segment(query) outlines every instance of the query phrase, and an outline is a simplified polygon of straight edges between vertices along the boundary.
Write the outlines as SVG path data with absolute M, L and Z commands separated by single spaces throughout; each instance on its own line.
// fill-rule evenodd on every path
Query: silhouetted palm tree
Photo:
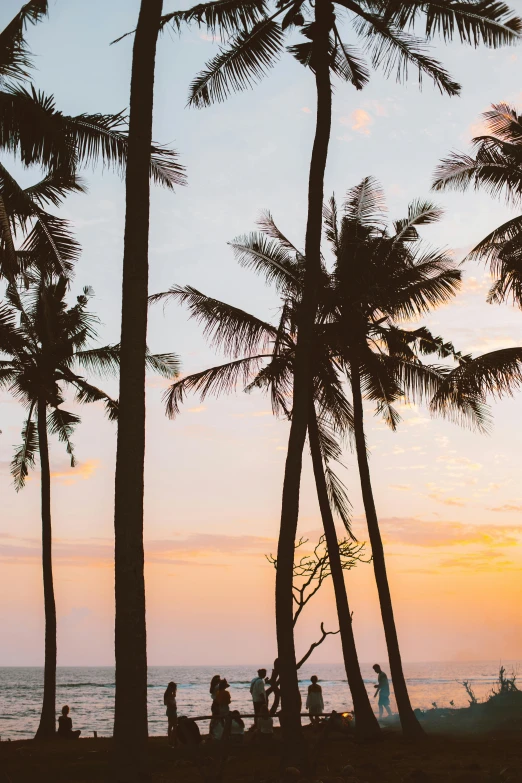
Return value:
M 353 402 L 354 437 L 364 504 L 393 684 L 403 730 L 409 737 L 422 731 L 411 707 L 403 672 L 382 543 L 372 489 L 364 430 L 363 397 L 375 402 L 379 412 L 391 428 L 395 429 L 400 418 L 393 403 L 401 398 L 420 399 L 433 396 L 446 373 L 441 368 L 425 367 L 420 360 L 420 353 L 436 353 L 441 356 L 453 355 L 454 347 L 434 338 L 425 328 L 409 331 L 396 326 L 400 320 L 421 314 L 445 302 L 455 294 L 460 282 L 461 274 L 450 257 L 439 251 L 424 251 L 418 240 L 417 226 L 435 222 L 441 217 L 441 211 L 429 202 L 416 201 L 410 205 L 407 218 L 395 223 L 395 233 L 389 234 L 383 219 L 384 201 L 378 183 L 368 177 L 349 192 L 340 215 L 334 198 L 325 209 L 326 235 L 335 259 L 326 306 L 336 334 L 339 361 L 351 386 Z
M 163 0 L 142 0 L 134 44 L 130 98 L 129 143 L 126 177 L 126 206 L 123 269 L 121 342 L 120 407 L 117 446 L 115 488 L 115 586 L 116 609 L 115 628 L 116 692 L 114 729 L 116 777 L 120 781 L 142 780 L 145 775 L 147 735 L 147 670 L 143 530 L 144 459 L 145 441 L 145 366 L 147 323 L 149 220 L 150 212 L 150 180 L 155 54 Z M 164 149 L 166 155 L 171 154 L 166 183 L 169 187 L 183 181 L 182 173 L 171 153 Z
M 299 28 L 306 41 L 289 47 L 292 54 L 315 74 L 317 99 L 316 130 L 310 165 L 305 255 L 307 260 L 304 291 L 299 323 L 293 389 L 293 411 L 284 477 L 276 588 L 276 620 L 282 699 L 286 717 L 283 728 L 288 750 L 297 757 L 303 752 L 299 713 L 299 696 L 292 625 L 292 566 L 298 515 L 302 452 L 306 436 L 311 390 L 310 351 L 318 302 L 317 296 L 320 280 L 321 215 L 325 172 L 331 126 L 332 101 L 330 71 L 360 89 L 368 79 L 367 69 L 354 48 L 343 43 L 336 18 L 339 11 L 353 22 L 356 35 L 368 52 L 373 67 L 382 66 L 387 74 L 395 72 L 399 81 L 406 77 L 408 66 L 416 66 L 421 81 L 423 75 L 429 76 L 442 92 L 455 96 L 460 89 L 440 64 L 425 53 L 425 40 L 438 34 L 450 40 L 457 31 L 461 41 L 475 45 L 481 42 L 494 47 L 516 41 L 522 28 L 522 20 L 513 16 L 506 5 L 491 0 L 461 3 L 450 0 L 334 0 L 321 0 L 311 5 L 305 0 L 280 1 L 270 10 L 258 0 L 240 6 L 251 14 L 262 13 L 262 18 L 249 21 L 230 0 L 200 5 L 188 11 L 170 14 L 162 20 L 178 26 L 184 21 L 204 23 L 212 30 L 217 26 L 216 8 L 234 10 L 233 22 L 242 27 L 236 37 L 213 58 L 191 86 L 189 103 L 200 107 L 225 99 L 230 92 L 247 88 L 260 79 L 275 62 L 284 49 L 285 29 Z M 425 39 L 419 39 L 405 31 L 414 25 L 420 17 L 425 19 Z
M 68 283 L 65 276 L 50 282 L 46 275 L 28 289 L 19 289 L 12 285 L 8 287 L 7 302 L 0 309 L 0 353 L 8 358 L 0 360 L 0 388 L 6 389 L 18 399 L 28 411 L 22 435 L 23 441 L 12 462 L 12 471 L 16 490 L 21 489 L 38 452 L 41 467 L 42 553 L 45 615 L 45 663 L 43 704 L 37 738 L 46 739 L 55 734 L 56 643 L 56 617 L 52 569 L 52 545 L 48 433 L 57 435 L 65 445 L 73 468 L 75 463 L 71 437 L 80 419 L 77 414 L 63 408 L 66 392 L 73 391 L 76 403 L 104 402 L 107 416 L 113 421 L 117 415 L 117 403 L 105 392 L 88 382 L 80 371 L 115 374 L 119 365 L 119 346 L 113 345 L 97 348 L 87 347 L 96 339 L 97 318 L 86 309 L 93 290 L 85 288 L 73 307 L 68 308 L 65 299 Z M 177 369 L 177 358 L 171 355 L 148 356 L 150 368 L 166 377 L 172 377 Z
M 260 234 L 232 243 L 239 254 L 264 259 L 267 276 L 283 280 L 286 274 L 284 299 L 279 324 L 272 325 L 240 309 L 209 297 L 190 287 L 174 287 L 165 293 L 152 296 L 151 301 L 156 302 L 173 298 L 188 305 L 192 317 L 204 324 L 204 331 L 214 345 L 223 347 L 234 358 L 229 362 L 186 377 L 172 385 L 166 397 L 168 416 L 174 417 L 187 392 L 199 392 L 203 400 L 208 393 L 232 392 L 240 384 L 249 391 L 259 387 L 270 394 L 274 414 L 291 420 L 288 398 L 291 392 L 295 350 L 295 321 L 301 293 L 304 267 L 302 255 L 296 254 L 293 260 L 288 252 L 289 243 L 282 247 Z M 310 444 L 319 503 L 326 538 L 340 626 L 344 662 L 356 716 L 356 730 L 359 736 L 368 738 L 377 734 L 379 727 L 370 704 L 359 666 L 332 507 L 350 532 L 350 505 L 343 485 L 331 468 L 331 462 L 339 459 L 342 454 L 335 433 L 351 428 L 351 407 L 344 395 L 322 334 L 316 334 L 314 391 L 315 403 L 310 410 Z
M 75 464 L 71 436 L 80 419 L 77 415 L 63 408 L 65 387 L 72 387 L 79 402 L 104 401 L 110 419 L 115 417 L 116 403 L 104 392 L 88 383 L 77 371 L 82 366 L 105 368 L 107 349 L 87 350 L 86 345 L 95 337 L 93 316 L 85 310 L 92 291 L 86 288 L 74 307 L 68 309 L 65 302 L 66 279 L 62 278 L 56 283 L 41 283 L 21 294 L 12 285 L 8 292 L 9 305 L 2 305 L 2 322 L 0 326 L 0 352 L 9 358 L 0 361 L 0 386 L 10 391 L 28 410 L 22 436 L 23 441 L 12 462 L 12 472 L 16 489 L 21 490 L 38 451 L 41 470 L 42 557 L 45 616 L 45 660 L 43 705 L 36 738 L 44 740 L 55 735 L 56 647 L 56 615 L 52 572 L 50 474 L 47 433 L 56 434 L 65 445 L 71 459 L 71 467 Z M 112 356 L 108 360 L 112 366 Z
M 374 562 L 394 684 L 402 723 L 406 733 L 418 730 L 405 685 L 368 468 L 362 416 L 362 392 L 377 403 L 388 424 L 395 428 L 399 419 L 392 403 L 405 395 L 417 399 L 433 394 L 446 377 L 447 370 L 422 364 L 420 354 L 456 355 L 452 345 L 432 336 L 428 329 L 404 330 L 395 325 L 392 320 L 428 310 L 452 296 L 460 281 L 460 273 L 444 253 L 420 253 L 416 226 L 437 221 L 442 212 L 427 202 L 412 203 L 407 219 L 396 222 L 396 233 L 389 237 L 382 222 L 382 198 L 376 183 L 368 178 L 349 193 L 340 221 L 334 198 L 325 209 L 326 236 L 335 254 L 335 269 L 330 276 L 322 266 L 319 306 L 310 358 L 314 371 L 314 398 L 317 403 L 310 408 L 308 429 L 318 496 L 331 559 L 346 669 L 361 731 L 371 732 L 372 724 L 367 715 L 368 698 L 360 675 L 342 571 L 337 576 L 337 541 L 331 508 L 332 500 L 346 525 L 348 521 L 346 499 L 327 463 L 341 456 L 335 432 L 354 431 L 372 550 L 377 550 Z M 151 298 L 153 302 L 172 297 L 189 305 L 191 315 L 204 325 L 205 335 L 234 358 L 229 363 L 189 376 L 174 384 L 167 395 L 167 412 L 173 416 L 187 391 L 197 391 L 203 396 L 229 390 L 242 382 L 248 390 L 262 388 L 270 392 L 274 412 L 291 418 L 287 400 L 291 391 L 296 349 L 295 334 L 303 295 L 305 262 L 301 254 L 277 228 L 268 213 L 260 223 L 264 232 L 239 238 L 232 243 L 239 261 L 264 274 L 269 282 L 276 282 L 283 298 L 280 323 L 275 327 L 241 310 L 208 297 L 189 287 L 175 287 Z M 352 386 L 354 411 L 344 395 L 340 373 L 346 373 Z M 267 357 L 271 360 L 259 369 Z
M 435 172 L 434 190 L 466 190 L 471 187 L 483 189 L 495 198 L 504 195 L 509 205 L 520 207 L 522 193 L 522 116 L 509 104 L 501 103 L 492 106 L 482 117 L 490 133 L 473 138 L 474 156 L 454 152 L 440 164 Z M 455 407 L 470 399 L 478 411 L 474 423 L 479 430 L 488 431 L 490 421 L 485 405 L 488 396 L 499 397 L 511 394 L 522 387 L 522 346 L 493 351 L 474 358 L 470 356 L 464 356 L 432 401 L 432 409 L 449 416 L 455 416 Z M 488 294 L 487 302 L 495 304 L 511 301 L 522 310 L 522 214 L 504 223 L 479 242 L 468 255 L 466 259 L 483 261 L 488 264 L 494 281 Z

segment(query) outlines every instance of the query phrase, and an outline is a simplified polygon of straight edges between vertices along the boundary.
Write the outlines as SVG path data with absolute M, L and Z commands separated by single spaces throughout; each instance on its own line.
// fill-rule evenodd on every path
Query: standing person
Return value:
M 258 669 L 258 676 L 251 681 L 250 692 L 252 696 L 255 719 L 255 724 L 257 727 L 257 717 L 260 713 L 263 706 L 267 706 L 267 701 L 265 687 L 266 669 Z
M 324 712 L 324 705 L 321 686 L 318 683 L 318 677 L 314 674 L 311 678 L 311 684 L 308 688 L 308 693 L 306 703 L 306 708 L 308 709 L 311 723 L 315 725 L 319 724 L 319 715 Z
M 230 709 L 231 698 L 230 693 L 227 689 L 229 688 L 229 685 L 226 679 L 220 680 L 219 685 L 214 701 L 218 706 L 218 712 L 220 716 L 225 716 L 229 713 Z
M 164 704 L 166 707 L 166 713 L 168 720 L 168 739 L 170 744 L 176 744 L 177 740 L 177 704 L 176 700 L 177 690 L 177 684 L 170 681 L 164 694 Z
M 62 707 L 62 713 L 58 719 L 58 737 L 64 739 L 78 739 L 81 733 L 80 729 L 73 731 L 72 726 L 72 720 L 69 716 L 69 707 L 66 705 Z
M 212 700 L 214 700 L 217 694 L 218 688 L 219 688 L 219 684 L 221 679 L 219 674 L 217 674 L 212 677 L 209 690 Z
M 392 713 L 390 707 L 390 689 L 388 677 L 382 670 L 379 664 L 376 664 L 372 667 L 378 676 L 378 682 L 375 686 L 375 697 L 379 696 L 378 707 L 379 705 L 379 719 L 383 719 L 383 709 L 386 709 L 388 716 L 391 717 Z

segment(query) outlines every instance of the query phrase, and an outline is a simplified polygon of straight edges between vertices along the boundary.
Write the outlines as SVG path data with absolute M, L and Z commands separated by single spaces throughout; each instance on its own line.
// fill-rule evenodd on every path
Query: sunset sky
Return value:
M 145 526 L 149 663 L 153 664 L 268 663 L 275 655 L 273 596 L 274 570 L 263 556 L 276 550 L 288 425 L 272 418 L 268 400 L 259 394 L 189 401 L 176 421 L 166 420 L 161 398 L 167 382 L 148 378 Z M 404 660 L 522 659 L 522 569 L 521 398 L 517 397 L 493 405 L 494 427 L 487 438 L 430 417 L 425 409 L 403 405 L 400 431 L 391 434 L 368 406 L 366 425 L 376 503 L 379 510 Z M 177 148 L 188 175 L 188 186 L 172 193 L 155 189 L 151 200 L 150 293 L 185 283 L 269 319 L 277 315 L 278 297 L 252 272 L 239 268 L 226 242 L 252 229 L 261 209 L 270 208 L 278 225 L 299 247 L 304 245 L 308 167 L 314 128 L 314 79 L 288 54 L 255 90 L 234 96 L 226 103 L 204 110 L 186 109 L 187 86 L 218 45 L 195 27 L 178 35 L 167 32 L 159 40 L 154 137 Z M 431 177 L 438 161 L 452 149 L 468 150 L 471 137 L 482 131 L 480 114 L 494 102 L 506 101 L 522 110 L 521 47 L 495 51 L 440 45 L 435 52 L 462 85 L 462 98 L 442 98 L 426 79 L 420 93 L 413 72 L 406 87 L 375 73 L 362 93 L 344 84 L 335 85 L 333 129 L 325 192 L 342 194 L 370 173 L 383 183 L 391 220 L 402 217 L 414 197 L 431 197 L 447 211 L 441 223 L 422 232 L 429 244 L 452 249 L 457 260 L 511 213 L 507 207 L 483 194 L 430 194 Z M 74 438 L 79 465 L 71 470 L 61 443 L 52 445 L 54 553 L 60 665 L 104 665 L 113 663 L 113 480 L 116 430 L 97 405 L 82 410 L 83 423 Z M 132 37 L 110 47 L 109 42 L 135 26 L 139 0 L 50 1 L 50 19 L 28 32 L 37 67 L 35 85 L 54 96 L 63 113 L 120 111 L 128 105 Z M 0 665 L 40 665 L 43 661 L 43 604 L 40 563 L 39 471 L 17 496 L 8 471 L 14 445 L 18 443 L 25 411 L 4 393 L 0 398 L 0 477 L 2 501 L 0 528 L 0 624 L 4 630 Z M 85 170 L 90 194 L 68 198 L 61 214 L 72 220 L 83 248 L 70 299 L 87 283 L 97 292 L 92 304 L 101 319 L 100 338 L 103 344 L 119 340 L 124 188 L 116 173 Z M 430 316 L 429 326 L 463 351 L 476 353 L 522 344 L 522 313 L 508 306 L 490 306 L 484 302 L 490 281 L 486 268 L 465 264 L 463 290 L 453 303 Z M 149 347 L 179 353 L 185 374 L 207 367 L 217 358 L 185 311 L 173 305 L 150 311 Z M 361 661 L 386 658 L 371 565 L 361 565 L 346 577 Z M 309 605 L 297 627 L 298 653 L 317 637 L 322 619 L 330 631 L 337 627 L 330 586 Z M 306 452 L 299 531 L 314 542 L 321 533 L 309 456 Z M 355 456 L 347 450 L 343 474 L 353 504 L 354 528 L 362 541 L 366 534 Z M 330 638 L 315 654 L 318 662 L 340 661 L 339 637 Z M 21 0 L 2 0 L 0 28 L 17 12 Z M 9 159 L 6 164 L 27 184 L 36 179 L 38 171 L 22 171 Z M 512 0 L 511 6 L 521 14 L 522 0 Z M 183 7 L 165 0 L 165 11 Z

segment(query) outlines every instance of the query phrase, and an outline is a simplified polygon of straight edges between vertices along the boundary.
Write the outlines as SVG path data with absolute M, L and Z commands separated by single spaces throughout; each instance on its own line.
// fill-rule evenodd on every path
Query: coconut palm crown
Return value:
M 474 155 L 452 152 L 437 168 L 433 188 L 437 190 L 455 190 L 482 189 L 494 197 L 504 197 L 508 205 L 519 209 L 522 202 L 522 115 L 506 103 L 499 103 L 483 114 L 484 124 L 489 133 L 473 138 Z M 449 376 L 432 401 L 432 409 L 446 415 L 452 415 L 462 400 L 472 397 L 483 405 L 489 397 L 498 398 L 512 394 L 522 387 L 522 347 L 513 347 L 493 351 L 461 362 Z M 479 260 L 489 265 L 493 281 L 486 300 L 491 304 L 512 303 L 522 310 L 522 215 L 517 215 L 504 223 L 481 240 L 467 256 L 467 260 Z M 470 422 L 480 431 L 487 431 L 489 422 L 476 419 Z

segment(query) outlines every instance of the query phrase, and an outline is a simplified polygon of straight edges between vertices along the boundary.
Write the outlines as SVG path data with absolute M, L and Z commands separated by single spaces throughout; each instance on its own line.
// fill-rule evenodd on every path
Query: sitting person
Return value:
M 66 705 L 62 707 L 62 713 L 58 719 L 58 737 L 65 739 L 78 739 L 81 733 L 80 729 L 73 731 L 72 726 L 72 720 L 69 716 L 69 707 Z
M 274 735 L 273 726 L 273 719 L 270 714 L 268 707 L 265 703 L 259 711 L 257 722 L 257 732 L 261 741 L 264 742 L 272 740 Z
M 234 744 L 241 744 L 243 743 L 245 728 L 245 724 L 240 715 L 239 710 L 235 710 L 231 712 L 231 718 L 230 733 L 231 739 Z
M 201 736 L 199 728 L 196 721 L 185 716 L 180 716 L 177 727 L 177 739 L 184 745 L 198 745 L 201 741 Z

